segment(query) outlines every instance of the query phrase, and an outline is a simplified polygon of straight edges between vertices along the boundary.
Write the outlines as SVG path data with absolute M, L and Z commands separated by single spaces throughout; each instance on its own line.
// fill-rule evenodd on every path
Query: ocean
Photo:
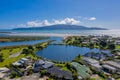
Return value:
M 27 35 L 31 35 L 31 34 L 35 36 L 35 35 L 46 36 L 63 36 L 67 35 L 65 36 L 70 35 L 75 35 L 73 36 L 77 35 L 75 36 L 82 35 L 108 35 L 118 37 L 120 37 L 120 30 L 0 30 L 0 32 L 4 32 L 2 33 L 0 33 L 0 37 L 2 34 L 2 36 L 9 35 L 21 35 L 26 34 Z M 5 33 L 5 32 L 9 32 L 10 33 Z

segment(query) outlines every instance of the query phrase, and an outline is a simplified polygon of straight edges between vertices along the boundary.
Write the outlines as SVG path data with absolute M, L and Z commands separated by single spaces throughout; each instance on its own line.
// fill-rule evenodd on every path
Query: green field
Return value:
M 0 48 L 0 54 L 4 55 L 3 56 L 3 60 L 4 59 L 1 63 L 0 61 L 0 67 L 2 67 L 7 66 L 16 61 L 20 59 L 21 58 L 28 56 L 29 56 L 33 59 L 37 59 L 38 58 L 34 53 L 38 50 L 40 50 L 44 48 L 48 45 L 48 42 L 42 42 L 44 43 L 39 43 L 32 46 L 34 49 L 32 51 L 33 53 L 26 52 L 28 53 L 26 54 L 21 54 L 23 51 L 23 49 L 28 49 L 28 48 L 27 44 L 26 46 L 14 46 L 8 47 Z M 40 49 L 37 49 L 36 46 L 40 46 Z M 16 56 L 16 54 L 18 54 L 19 52 L 19 55 Z M 12 57 L 9 56 L 13 55 L 12 56 Z M 30 51 L 32 50 L 27 50 Z M 42 48 L 41 49 L 41 47 L 42 47 Z

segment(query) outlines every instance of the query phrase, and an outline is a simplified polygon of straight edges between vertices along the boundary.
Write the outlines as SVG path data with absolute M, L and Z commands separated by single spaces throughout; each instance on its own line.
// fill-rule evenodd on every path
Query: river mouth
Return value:
M 70 61 L 71 61 L 79 54 L 83 55 L 89 52 L 93 52 L 97 53 L 101 50 L 94 48 L 95 49 L 91 49 L 86 47 L 78 47 L 74 46 L 60 45 L 48 45 L 48 47 L 43 49 L 44 50 L 40 50 L 36 52 L 36 55 L 50 60 L 61 61 L 65 61 L 63 62 Z

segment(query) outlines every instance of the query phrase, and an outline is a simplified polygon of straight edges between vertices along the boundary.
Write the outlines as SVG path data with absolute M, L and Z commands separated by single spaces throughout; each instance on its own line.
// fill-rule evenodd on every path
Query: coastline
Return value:
M 53 37 L 60 37 L 73 36 L 81 36 L 81 34 L 70 34 L 66 33 L 68 34 L 63 33 L 65 34 L 53 33 L 18 33 L 14 34 L 9 34 L 7 35 L 14 36 L 40 36 Z
M 33 36 L 37 37 L 41 36 L 52 37 L 61 37 L 74 36 L 90 36 L 88 35 L 101 36 L 106 35 L 114 37 L 120 37 L 120 35 L 112 34 L 101 34 L 103 33 L 99 34 L 100 33 L 96 34 L 84 34 L 84 35 L 80 33 L 10 33 L 12 34 L 8 34 L 6 35 L 13 36 Z

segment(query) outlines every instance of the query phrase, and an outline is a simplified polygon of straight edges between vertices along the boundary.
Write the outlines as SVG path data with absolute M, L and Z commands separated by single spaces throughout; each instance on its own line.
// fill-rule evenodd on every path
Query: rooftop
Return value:
M 111 65 L 120 69 L 120 63 L 118 63 L 114 61 L 107 61 L 104 63 L 108 63 L 106 64 Z
M 96 60 L 91 58 L 85 57 L 84 56 L 83 60 L 88 62 L 89 63 L 93 64 L 100 63 Z
M 45 65 L 44 63 L 43 68 L 48 68 L 54 65 L 55 64 L 51 62 L 45 61 Z
M 26 61 L 30 60 L 26 58 L 21 58 L 20 60 Z
M 64 78 L 63 77 L 69 80 L 73 79 L 72 76 L 72 74 L 70 72 L 62 70 L 58 67 L 54 67 L 47 70 L 47 72 L 51 74 L 55 75 L 60 78 Z
M 10 71 L 8 68 L 4 67 L 2 68 L 0 68 L 0 73 L 2 73 Z
M 113 67 L 108 65 L 102 65 L 103 67 L 108 69 L 115 70 L 117 69 Z

